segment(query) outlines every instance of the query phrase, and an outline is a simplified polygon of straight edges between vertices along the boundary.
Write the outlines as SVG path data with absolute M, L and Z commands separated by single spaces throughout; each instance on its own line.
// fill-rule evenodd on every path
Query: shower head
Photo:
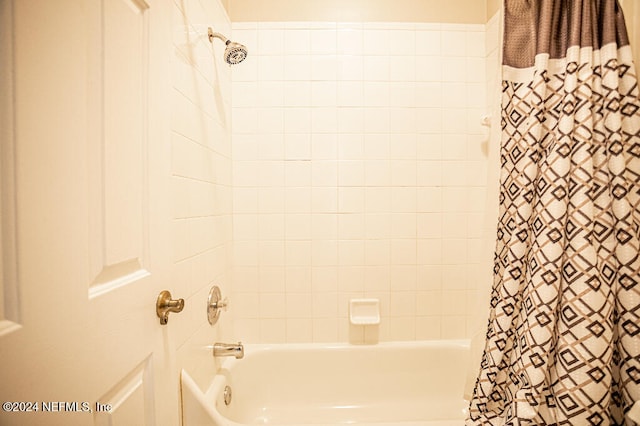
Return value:
M 246 58 L 248 53 L 247 49 L 244 45 L 235 42 L 227 41 L 226 44 L 227 46 L 224 53 L 224 58 L 227 63 L 231 65 L 237 64 L 241 62 Z
M 243 45 L 239 43 L 233 42 L 225 37 L 221 34 L 217 32 L 213 32 L 212 28 L 210 26 L 208 29 L 208 37 L 210 42 L 213 43 L 213 38 L 219 38 L 225 43 L 226 47 L 224 54 L 224 58 L 226 62 L 230 65 L 234 65 L 239 63 L 243 61 L 246 57 L 248 53 L 247 48 Z

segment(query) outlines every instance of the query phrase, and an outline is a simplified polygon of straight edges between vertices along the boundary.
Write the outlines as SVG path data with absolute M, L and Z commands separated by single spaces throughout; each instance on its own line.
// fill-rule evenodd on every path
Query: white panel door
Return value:
M 2 235 L 0 299 L 0 425 L 179 425 L 179 387 L 171 338 L 171 315 L 167 325 L 160 325 L 154 308 L 160 290 L 171 290 L 175 299 L 182 297 L 168 280 L 170 268 L 169 209 L 166 192 L 170 160 L 168 121 L 166 59 L 170 45 L 168 0 L 0 0 L 0 107 Z

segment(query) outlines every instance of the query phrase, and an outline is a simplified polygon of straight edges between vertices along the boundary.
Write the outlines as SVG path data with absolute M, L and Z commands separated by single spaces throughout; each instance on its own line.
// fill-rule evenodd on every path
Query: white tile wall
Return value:
M 370 333 L 348 324 L 348 301 L 354 297 L 375 297 L 381 300 L 382 318 L 378 334 L 380 340 L 406 340 L 468 337 L 472 319 L 467 310 L 477 294 L 477 271 L 491 267 L 481 257 L 486 189 L 486 156 L 482 148 L 488 132 L 479 123 L 487 108 L 487 55 L 495 45 L 484 25 L 377 23 L 233 23 L 233 38 L 250 46 L 247 60 L 233 68 L 232 85 L 235 270 L 236 330 L 238 337 L 251 342 L 363 341 Z
M 171 4 L 172 45 L 167 46 L 167 57 L 171 59 L 171 103 L 172 119 L 170 176 L 169 180 L 173 218 L 173 262 L 171 276 L 167 283 L 174 296 L 186 299 L 184 311 L 176 319 L 176 326 L 187 317 L 189 325 L 182 328 L 182 333 L 171 333 L 171 344 L 176 346 L 179 365 L 189 370 L 190 376 L 204 383 L 216 370 L 209 353 L 199 350 L 217 340 L 232 339 L 233 325 L 230 315 L 222 315 L 215 328 L 208 325 L 205 306 L 210 287 L 215 283 L 220 286 L 224 295 L 230 295 L 232 283 L 233 211 L 231 125 L 231 73 L 222 56 L 225 44 L 216 42 L 213 47 L 206 36 L 208 25 L 225 34 L 231 34 L 230 22 L 223 7 L 219 2 L 174 0 Z M 258 228 L 256 224 L 252 229 L 249 220 L 242 222 L 241 217 L 236 223 L 236 234 L 247 236 Z M 250 307 L 259 304 L 255 297 L 246 296 L 239 304 L 244 312 L 253 311 Z M 239 192 L 237 200 L 244 200 Z M 239 137 L 238 144 L 243 145 Z

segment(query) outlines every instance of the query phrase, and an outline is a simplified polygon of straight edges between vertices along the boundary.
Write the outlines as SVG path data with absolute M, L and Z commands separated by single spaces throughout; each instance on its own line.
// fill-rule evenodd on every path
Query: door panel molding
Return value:
M 152 358 L 150 353 L 142 363 L 138 365 L 117 384 L 96 401 L 94 408 L 94 425 L 99 426 L 125 426 L 133 424 L 144 426 L 150 426 L 155 424 L 154 413 L 154 396 Z
M 148 181 L 148 125 L 149 121 L 148 90 L 149 24 L 148 12 L 149 6 L 144 0 L 116 0 L 102 2 L 95 6 L 91 14 L 94 25 L 89 26 L 89 74 L 95 78 L 89 88 L 90 116 L 93 121 L 89 123 L 89 163 L 90 235 L 89 248 L 92 278 L 89 285 L 89 298 L 95 298 L 114 290 L 137 282 L 150 275 L 147 265 L 149 240 Z

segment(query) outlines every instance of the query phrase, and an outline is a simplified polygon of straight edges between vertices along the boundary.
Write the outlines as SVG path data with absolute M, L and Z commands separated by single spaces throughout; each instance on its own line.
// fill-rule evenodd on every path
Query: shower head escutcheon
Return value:
M 220 33 L 214 32 L 212 28 L 208 26 L 208 37 L 210 42 L 213 43 L 213 38 L 219 38 L 225 43 L 226 47 L 224 54 L 224 58 L 226 62 L 230 65 L 234 65 L 239 63 L 246 59 L 248 52 L 247 48 L 243 45 L 239 43 L 233 42 Z

